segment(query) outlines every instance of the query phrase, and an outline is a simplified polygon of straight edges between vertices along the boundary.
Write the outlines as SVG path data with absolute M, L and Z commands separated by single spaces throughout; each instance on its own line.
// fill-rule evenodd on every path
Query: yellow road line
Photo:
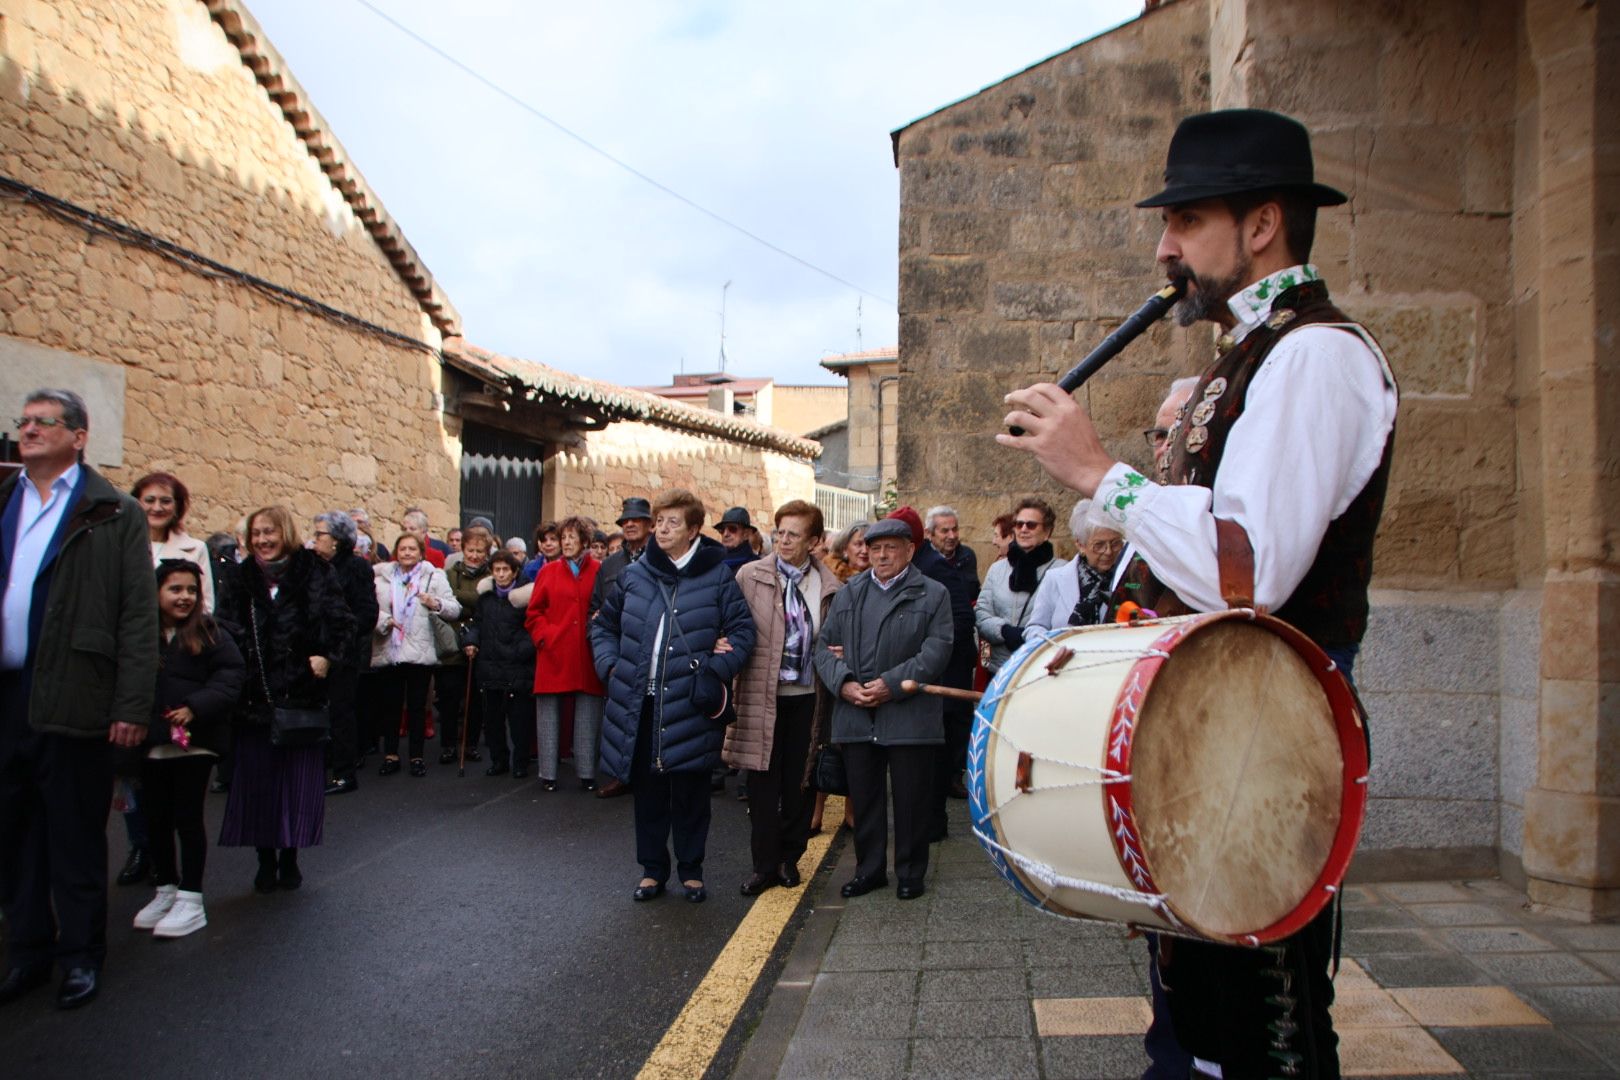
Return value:
M 638 1080 L 678 1080 L 701 1077 L 708 1068 L 812 880 L 812 874 L 825 857 L 844 814 L 844 799 L 829 795 L 822 815 L 827 825 L 821 835 L 812 837 L 800 867 L 807 868 L 802 889 L 773 888 L 753 900 L 749 911 L 638 1074 Z

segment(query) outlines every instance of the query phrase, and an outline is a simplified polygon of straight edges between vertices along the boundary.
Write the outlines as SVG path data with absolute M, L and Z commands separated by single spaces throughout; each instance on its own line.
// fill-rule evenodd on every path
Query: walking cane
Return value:
M 465 778 L 465 769 L 467 730 L 470 720 L 470 700 L 472 695 L 475 657 L 469 656 L 467 660 L 466 682 L 459 736 L 458 778 Z

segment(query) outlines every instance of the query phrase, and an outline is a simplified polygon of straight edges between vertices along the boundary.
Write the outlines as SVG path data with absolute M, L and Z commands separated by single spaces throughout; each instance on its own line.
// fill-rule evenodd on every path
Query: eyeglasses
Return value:
M 68 423 L 64 418 L 45 416 L 24 416 L 15 419 L 14 424 L 15 430 L 22 431 L 31 425 L 37 426 L 44 429 L 52 429 L 58 427 L 69 427 Z
M 1150 448 L 1156 449 L 1168 439 L 1169 429 L 1158 427 L 1143 430 L 1143 435 Z
M 333 535 L 328 531 L 316 531 L 313 535 L 315 538 L 328 537 Z
M 1086 545 L 1088 551 L 1097 554 L 1121 551 L 1124 546 L 1124 540 L 1114 540 L 1112 541 L 1097 541 L 1091 542 Z
M 1045 521 L 1039 520 L 1016 520 L 1012 523 L 1015 529 L 1037 529 L 1043 527 Z

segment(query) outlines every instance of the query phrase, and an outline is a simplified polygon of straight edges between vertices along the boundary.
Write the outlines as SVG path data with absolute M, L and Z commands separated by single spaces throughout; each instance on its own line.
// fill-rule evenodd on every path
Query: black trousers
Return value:
M 702 880 L 707 835 L 712 817 L 708 768 L 681 772 L 659 772 L 652 769 L 652 749 L 655 738 L 651 697 L 643 703 L 632 761 L 631 784 L 634 807 L 637 858 L 646 877 L 658 882 L 667 882 L 671 868 L 669 844 L 672 837 L 677 871 L 680 880 Z
M 746 772 L 746 787 L 749 798 L 752 860 L 754 872 L 773 876 L 781 864 L 796 865 L 807 846 L 814 796 L 803 788 L 815 707 L 815 693 L 776 697 L 776 717 L 769 768 Z
M 106 829 L 114 775 L 111 747 L 105 737 L 77 738 L 34 732 L 27 724 L 28 699 L 22 674 L 4 671 L 0 676 L 0 902 L 9 963 L 14 969 L 47 966 L 54 960 L 63 970 L 79 967 L 101 968 L 106 954 L 108 877 Z
M 382 731 L 385 753 L 390 756 L 399 756 L 398 722 L 403 707 L 406 714 L 409 735 L 408 756 L 412 760 L 422 758 L 424 751 L 427 695 L 434 668 L 426 665 L 412 664 L 394 664 L 376 670 L 381 707 Z
M 204 755 L 163 759 L 146 759 L 142 764 L 142 780 L 150 834 L 150 852 L 158 885 L 177 885 L 182 891 L 201 892 L 207 847 L 204 807 L 209 773 L 215 759 Z M 179 863 L 176 862 L 175 841 L 179 841 Z
M 353 778 L 359 763 L 360 733 L 360 718 L 357 698 L 360 675 L 358 669 L 348 664 L 333 664 L 326 680 L 328 696 L 331 736 L 326 749 L 328 766 L 335 778 Z
M 887 861 L 889 784 L 893 786 L 895 852 L 894 856 L 895 874 L 902 881 L 922 881 L 928 866 L 928 828 L 934 790 L 937 745 L 908 745 L 888 746 L 867 742 L 839 743 L 845 763 L 855 824 L 854 836 L 858 877 L 883 875 Z
M 484 717 L 487 721 L 486 740 L 491 753 L 492 764 L 527 767 L 535 714 L 533 692 L 486 689 L 479 693 Z
M 375 752 L 380 738 L 385 728 L 383 695 L 384 669 L 367 667 L 358 673 L 356 696 L 357 704 L 358 746 L 364 752 Z M 397 712 L 393 719 L 397 731 L 398 717 Z
M 943 703 L 944 746 L 936 757 L 934 800 L 930 812 L 929 835 L 937 838 L 945 836 L 947 827 L 947 805 L 952 782 L 965 771 L 966 757 L 974 710 L 972 702 L 946 698 Z M 976 640 L 970 631 L 964 640 L 959 627 L 951 659 L 939 682 L 943 686 L 971 690 L 977 659 Z
M 1329 974 L 1334 938 L 1334 905 L 1330 904 L 1304 929 L 1275 946 L 1250 949 L 1161 937 L 1160 972 L 1177 1040 L 1188 1053 L 1220 1064 L 1226 1077 L 1260 1077 L 1276 1075 L 1281 1055 L 1298 1055 L 1298 1076 L 1311 1080 L 1337 1080 L 1340 1076 L 1336 1037 L 1329 1012 L 1335 993 Z
M 458 749 L 464 701 L 467 707 L 467 747 L 475 750 L 483 731 L 483 705 L 481 696 L 475 693 L 468 701 L 466 695 L 469 673 L 467 664 L 443 664 L 435 669 L 434 680 L 436 691 L 435 704 L 438 721 L 438 733 L 441 749 Z

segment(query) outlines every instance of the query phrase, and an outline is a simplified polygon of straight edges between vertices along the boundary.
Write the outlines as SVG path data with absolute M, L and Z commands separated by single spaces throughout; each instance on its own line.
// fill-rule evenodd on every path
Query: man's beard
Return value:
M 1220 278 L 1201 275 L 1180 261 L 1170 263 L 1168 270 L 1171 277 L 1184 277 L 1191 285 L 1186 295 L 1174 308 L 1176 323 L 1182 327 L 1189 327 L 1200 321 L 1218 321 L 1228 313 L 1227 301 L 1244 287 L 1251 275 L 1252 259 L 1241 248 L 1238 252 L 1238 264 L 1231 275 Z

